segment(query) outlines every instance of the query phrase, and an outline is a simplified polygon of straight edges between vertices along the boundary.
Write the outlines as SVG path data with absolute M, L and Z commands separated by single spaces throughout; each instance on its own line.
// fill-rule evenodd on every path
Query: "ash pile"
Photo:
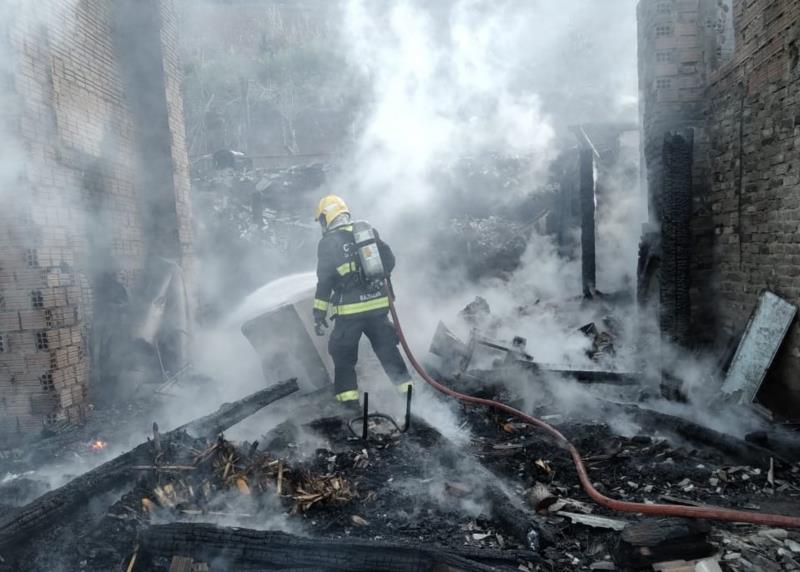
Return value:
M 148 441 L 5 515 L 0 524 L 4 570 L 46 570 L 55 567 L 70 570 L 277 570 L 300 569 L 329 570 L 393 570 L 428 569 L 445 564 L 453 569 L 474 570 L 515 567 L 537 557 L 524 543 L 539 542 L 523 508 L 515 509 L 513 499 L 490 479 L 479 491 L 457 479 L 480 469 L 478 461 L 464 461 L 462 449 L 410 413 L 402 426 L 387 416 L 369 416 L 355 424 L 336 417 L 322 417 L 303 425 L 288 421 L 263 436 L 262 443 L 230 443 L 221 432 L 276 400 L 285 399 L 286 407 L 293 408 L 289 396 L 298 390 L 297 381 L 291 380 L 275 385 L 165 434 L 155 426 Z M 504 525 L 495 526 L 490 515 L 481 513 L 481 503 L 496 502 Z M 318 396 L 300 398 L 294 407 L 308 407 Z M 298 446 L 308 439 L 326 445 L 314 448 Z M 420 549 L 420 540 L 433 544 Z
M 292 380 L 275 384 L 169 432 L 154 426 L 147 441 L 24 505 L 8 509 L 0 520 L 0 569 L 5 570 L 294 570 L 797 570 L 800 566 L 800 532 L 787 529 L 613 512 L 591 502 L 566 451 L 545 433 L 508 415 L 474 405 L 453 405 L 419 383 L 393 416 L 379 414 L 380 396 L 353 420 L 332 412 L 330 390 L 297 391 L 304 383 Z M 641 395 L 641 384 L 629 383 L 639 372 L 618 367 L 628 353 L 626 335 L 604 304 L 595 301 L 588 315 L 596 319 L 573 329 L 583 353 L 570 367 L 539 363 L 522 336 L 503 341 L 505 319 L 495 317 L 485 300 L 477 299 L 452 320 L 470 333 L 465 340 L 442 324 L 434 336 L 426 364 L 447 385 L 480 397 L 503 401 L 554 424 L 579 450 L 596 490 L 619 500 L 687 506 L 721 506 L 796 515 L 800 496 L 799 448 L 791 433 L 766 425 L 746 439 L 716 431 L 677 410 L 666 412 L 656 396 Z M 235 441 L 225 437 L 232 427 L 264 408 L 287 419 L 253 441 Z M 534 304 L 513 310 L 518 317 L 565 310 Z M 427 423 L 431 408 L 449 411 L 449 422 Z M 578 389 L 583 397 L 564 408 L 564 392 Z

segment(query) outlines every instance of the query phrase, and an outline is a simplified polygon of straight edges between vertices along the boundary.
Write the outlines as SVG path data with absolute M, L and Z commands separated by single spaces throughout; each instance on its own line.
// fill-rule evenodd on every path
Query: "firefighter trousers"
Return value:
M 362 317 L 358 316 L 338 317 L 329 338 L 328 349 L 334 363 L 334 388 L 337 395 L 358 390 L 355 367 L 358 360 L 358 347 L 362 334 L 366 335 L 386 374 L 395 385 L 400 385 L 411 380 L 407 367 L 398 348 L 399 340 L 394 326 L 385 312 L 371 313 Z

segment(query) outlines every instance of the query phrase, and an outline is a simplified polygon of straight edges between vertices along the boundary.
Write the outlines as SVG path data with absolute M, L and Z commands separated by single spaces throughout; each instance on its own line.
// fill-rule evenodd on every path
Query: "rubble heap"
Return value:
M 154 427 L 150 440 L 0 518 L 0 570 L 49 570 L 57 565 L 69 570 L 179 571 L 184 570 L 519 570 L 800 570 L 800 531 L 759 528 L 755 526 L 616 513 L 593 503 L 582 487 L 570 457 L 549 435 L 495 410 L 443 401 L 436 406 L 454 413 L 459 428 L 443 432 L 411 413 L 403 425 L 374 411 L 349 419 L 324 414 L 332 397 L 325 392 L 291 397 L 298 385 L 292 380 L 266 389 L 166 434 Z M 727 507 L 774 513 L 797 513 L 800 506 L 800 444 L 790 431 L 753 434 L 742 440 L 657 409 L 658 401 L 611 399 L 598 386 L 636 393 L 642 388 L 629 385 L 630 372 L 567 369 L 536 363 L 518 336 L 508 346 L 481 334 L 478 327 L 492 328 L 496 319 L 485 300 L 478 298 L 460 316 L 474 328 L 467 344 L 441 326 L 430 348 L 441 359 L 438 377 L 449 386 L 526 410 L 524 396 L 537 394 L 532 414 L 556 426 L 580 452 L 595 489 L 612 498 L 640 503 Z M 283 399 L 285 421 L 254 441 L 234 442 L 223 435 L 229 427 L 277 399 Z M 601 366 L 619 357 L 619 325 L 599 315 L 578 334 L 588 336 L 587 359 Z M 564 407 L 558 398 L 559 384 L 585 387 L 582 411 Z M 480 345 L 500 353 L 489 370 L 471 368 L 473 351 Z
M 234 443 L 217 433 L 192 436 L 184 430 L 155 435 L 128 467 L 135 479 L 119 500 L 108 499 L 92 488 L 85 496 L 107 506 L 90 518 L 79 510 L 60 516 L 60 523 L 33 531 L 36 542 L 2 550 L 4 561 L 23 570 L 46 570 L 54 553 L 69 570 L 178 570 L 179 563 L 191 570 L 281 570 L 285 569 L 374 570 L 432 569 L 439 564 L 458 570 L 583 570 L 650 569 L 665 560 L 709 559 L 728 570 L 796 570 L 799 564 L 800 532 L 762 529 L 751 526 L 649 518 L 610 512 L 591 503 L 583 493 L 567 455 L 543 433 L 509 418 L 470 406 L 460 409 L 462 428 L 473 436 L 466 446 L 456 444 L 417 417 L 404 434 L 381 418 L 372 419 L 366 441 L 351 431 L 346 420 L 325 417 L 301 426 L 289 420 L 254 442 Z M 581 450 L 597 489 L 617 498 L 651 502 L 724 505 L 757 510 L 793 511 L 800 500 L 800 465 L 762 447 L 750 449 L 745 463 L 740 454 L 685 440 L 682 447 L 667 439 L 668 419 L 661 419 L 659 434 L 624 437 L 614 434 L 604 421 L 579 421 L 557 415 L 545 403 L 537 413 L 556 423 Z M 607 419 L 626 412 L 609 406 Z M 502 399 L 514 401 L 515 395 L 503 389 Z M 306 447 L 308 441 L 326 446 Z

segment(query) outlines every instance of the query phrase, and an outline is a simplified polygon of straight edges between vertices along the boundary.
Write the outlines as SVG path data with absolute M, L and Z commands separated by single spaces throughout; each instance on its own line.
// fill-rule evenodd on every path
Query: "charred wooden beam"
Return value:
M 652 563 L 681 560 L 689 561 L 712 555 L 717 549 L 708 542 L 709 524 L 703 521 L 669 518 L 645 519 L 644 520 L 627 526 L 623 531 L 613 553 L 614 560 L 619 567 L 626 569 L 630 568 L 637 569 L 648 568 Z
M 147 527 L 141 533 L 141 549 L 151 557 L 170 557 L 177 554 L 203 561 L 223 559 L 234 567 L 257 567 L 261 570 L 307 569 L 312 570 L 367 572 L 404 572 L 408 570 L 452 569 L 468 572 L 488 572 L 495 569 L 492 564 L 520 562 L 520 553 L 512 552 L 507 555 L 497 551 L 490 551 L 483 555 L 481 550 L 464 551 L 421 544 L 408 545 L 351 538 L 327 539 L 298 537 L 282 532 L 219 527 L 209 524 L 172 523 Z
M 77 507 L 85 504 L 98 495 L 125 484 L 136 477 L 132 467 L 153 458 L 154 452 L 154 442 L 148 441 L 75 478 L 64 485 L 43 495 L 9 515 L 0 517 L 0 551 L 16 548 L 15 544 L 28 541 L 35 535 L 48 529 Z M 292 379 L 257 392 L 231 404 L 224 404 L 216 412 L 198 419 L 160 436 L 160 442 L 164 443 L 185 432 L 190 432 L 198 436 L 210 436 L 227 429 L 271 403 L 289 395 L 298 390 L 297 381 Z
M 532 511 L 526 508 L 519 498 L 509 493 L 497 484 L 488 483 L 486 492 L 492 508 L 492 515 L 499 525 L 518 542 L 534 550 L 538 550 L 542 544 L 551 545 L 556 543 L 558 530 L 544 519 L 539 517 Z M 490 471 L 486 470 L 487 475 L 497 479 Z
M 216 435 L 235 425 L 270 404 L 297 391 L 299 387 L 296 379 L 290 379 L 259 391 L 232 403 L 223 404 L 218 410 L 206 416 L 199 418 L 179 427 L 176 431 L 183 430 L 198 437 L 208 437 Z
M 596 246 L 595 209 L 594 155 L 591 148 L 582 148 L 579 155 L 579 175 L 581 215 L 581 242 L 582 284 L 584 296 L 591 299 L 594 295 L 596 282 Z
M 546 374 L 571 378 L 580 383 L 606 385 L 631 386 L 640 384 L 643 374 L 639 372 L 604 370 L 586 370 L 572 369 L 520 360 L 510 366 L 502 367 L 487 371 L 472 371 L 468 372 L 486 379 L 490 382 L 502 382 L 502 380 L 518 378 L 521 371 L 533 375 Z
M 665 134 L 662 152 L 663 168 L 662 192 L 660 199 L 661 224 L 660 319 L 662 335 L 671 341 L 687 347 L 690 341 L 691 304 L 690 295 L 690 279 L 692 196 L 692 175 L 694 151 L 692 131 Z M 679 388 L 675 380 L 663 380 L 664 388 L 670 393 Z
M 687 441 L 713 449 L 733 460 L 752 465 L 761 465 L 768 464 L 771 457 L 786 466 L 791 466 L 791 461 L 777 451 L 752 442 L 713 430 L 683 418 L 632 405 L 627 405 L 619 407 L 633 416 L 634 420 L 644 428 L 649 429 L 657 428 L 671 431 Z
M 770 432 L 764 431 L 758 431 L 745 435 L 746 442 L 766 449 L 774 452 L 784 458 L 791 459 L 800 458 L 800 437 L 796 433 L 780 429 L 774 429 Z

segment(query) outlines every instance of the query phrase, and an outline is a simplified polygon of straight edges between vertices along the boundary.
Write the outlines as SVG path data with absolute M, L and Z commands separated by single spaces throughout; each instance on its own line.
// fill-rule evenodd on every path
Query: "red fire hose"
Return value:
M 425 381 L 439 391 L 463 402 L 476 404 L 502 411 L 518 418 L 531 425 L 537 426 L 555 437 L 557 444 L 568 451 L 575 465 L 581 485 L 590 498 L 600 505 L 616 511 L 674 517 L 681 517 L 747 523 L 785 528 L 792 527 L 800 528 L 800 517 L 714 507 L 685 506 L 670 504 L 649 504 L 617 500 L 606 496 L 599 492 L 592 484 L 579 451 L 555 428 L 542 420 L 535 418 L 501 402 L 462 394 L 447 387 L 433 379 L 417 361 L 410 349 L 399 321 L 392 297 L 390 296 L 390 311 L 402 346 L 413 367 Z

